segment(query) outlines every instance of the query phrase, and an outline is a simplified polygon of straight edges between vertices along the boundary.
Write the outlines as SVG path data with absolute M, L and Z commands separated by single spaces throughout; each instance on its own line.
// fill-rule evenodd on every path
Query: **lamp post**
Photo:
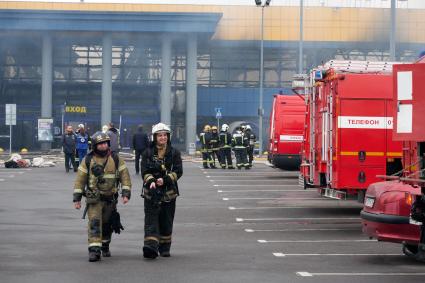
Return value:
M 396 21 L 396 0 L 391 0 L 391 22 L 390 41 L 390 61 L 395 61 L 395 47 Z
M 303 72 L 303 16 L 304 12 L 303 7 L 303 0 L 300 0 L 300 22 L 299 24 L 300 26 L 299 50 L 299 55 L 298 70 L 298 74 L 302 74 Z
M 259 155 L 263 154 L 262 153 L 263 137 L 263 117 L 264 113 L 263 104 L 263 88 L 264 66 L 264 9 L 265 7 L 270 5 L 271 0 L 255 0 L 256 5 L 257 7 L 261 7 L 261 34 L 260 57 L 260 76 L 259 99 L 259 106 L 258 110 L 259 122 Z

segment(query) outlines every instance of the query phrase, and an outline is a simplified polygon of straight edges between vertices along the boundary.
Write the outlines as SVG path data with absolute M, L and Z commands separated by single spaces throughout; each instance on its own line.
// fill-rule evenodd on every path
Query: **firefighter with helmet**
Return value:
M 212 126 L 211 129 L 211 138 L 210 142 L 211 156 L 212 161 L 211 166 L 211 168 L 216 168 L 216 157 L 220 165 L 221 163 L 220 161 L 221 159 L 219 155 L 219 140 L 218 127 L 216 126 Z
M 239 127 L 239 129 L 233 134 L 232 139 L 232 147 L 234 151 L 236 159 L 236 166 L 240 171 L 243 166 L 246 169 L 250 169 L 247 158 L 247 151 L 246 151 L 248 144 L 248 139 L 247 139 L 242 131 L 243 127 Z
M 203 168 L 207 169 L 212 164 L 211 155 L 210 145 L 211 137 L 211 128 L 209 125 L 205 125 L 202 133 L 200 134 L 201 150 L 203 162 Z
M 253 157 L 254 150 L 256 139 L 256 135 L 253 133 L 250 125 L 246 125 L 245 130 L 245 135 L 248 140 L 247 152 L 248 158 L 248 162 L 250 167 L 252 167 Z
M 102 257 L 111 257 L 109 247 L 111 240 L 112 232 L 120 233 L 123 228 L 120 221 L 120 217 L 117 211 L 117 204 L 119 184 L 121 184 L 121 194 L 124 205 L 129 201 L 131 194 L 131 182 L 129 172 L 123 159 L 110 150 L 110 139 L 107 134 L 100 132 L 96 132 L 92 137 L 92 151 L 84 157 L 79 167 L 74 186 L 73 200 L 75 209 L 80 209 L 82 196 L 86 196 L 86 209 L 83 217 L 88 213 L 88 226 L 89 262 L 99 261 L 102 253 Z
M 226 169 L 226 160 L 227 162 L 227 168 L 230 169 L 234 169 L 232 162 L 231 150 L 232 142 L 232 135 L 228 132 L 229 128 L 228 124 L 223 124 L 219 135 L 219 147 L 220 145 L 219 155 L 221 158 L 220 165 L 222 169 Z
M 173 224 L 176 206 L 176 199 L 179 194 L 177 180 L 183 175 L 183 169 L 180 151 L 172 147 L 170 140 L 171 136 L 171 130 L 166 124 L 158 123 L 152 127 L 152 133 L 153 139 L 151 145 L 143 152 L 141 166 L 141 172 L 143 180 L 143 193 L 145 218 L 143 256 L 149 259 L 154 259 L 159 255 L 163 257 L 170 257 L 170 250 L 172 239 Z

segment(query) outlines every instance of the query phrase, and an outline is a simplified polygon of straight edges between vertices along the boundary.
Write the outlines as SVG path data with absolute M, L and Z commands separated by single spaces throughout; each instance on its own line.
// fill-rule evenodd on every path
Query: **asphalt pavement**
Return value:
M 156 282 L 345 282 L 423 282 L 425 277 L 425 266 L 401 254 L 401 245 L 374 241 L 362 234 L 359 213 L 362 206 L 354 201 L 339 201 L 321 198 L 314 189 L 303 190 L 298 187 L 298 177 L 296 172 L 285 172 L 257 162 L 251 170 L 202 169 L 201 163 L 193 160 L 184 162 L 184 174 L 179 182 L 180 196 L 177 201 L 177 205 L 171 257 L 146 260 L 142 257 L 143 231 L 143 201 L 140 195 L 142 182 L 140 176 L 134 174 L 134 163 L 128 162 L 133 182 L 132 197 L 129 204 L 118 207 L 125 230 L 120 235 L 114 234 L 111 246 L 112 257 L 92 264 L 87 261 L 87 220 L 81 220 L 82 212 L 72 208 L 72 190 L 75 173 L 66 173 L 62 164 L 53 168 L 11 169 L 0 168 L 0 282 Z

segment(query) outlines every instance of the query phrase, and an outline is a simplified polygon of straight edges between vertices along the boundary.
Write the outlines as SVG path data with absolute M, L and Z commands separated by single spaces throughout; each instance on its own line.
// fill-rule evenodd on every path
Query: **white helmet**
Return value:
M 252 130 L 251 126 L 250 125 L 246 125 L 245 128 L 245 130 Z
M 159 123 L 152 126 L 152 135 L 154 135 L 160 132 L 165 132 L 169 134 L 171 133 L 171 130 L 169 126 L 163 123 Z
M 80 128 L 84 129 L 84 124 L 80 124 L 79 123 L 78 128 Z
M 223 124 L 221 130 L 224 131 L 228 131 L 229 127 L 229 125 L 225 124 Z

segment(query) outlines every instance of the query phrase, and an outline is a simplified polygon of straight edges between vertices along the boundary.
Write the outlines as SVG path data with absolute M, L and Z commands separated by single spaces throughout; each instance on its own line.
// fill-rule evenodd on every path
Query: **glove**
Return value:
M 120 219 L 120 215 L 117 210 L 114 210 L 111 215 L 111 227 L 112 231 L 118 234 L 122 233 L 121 232 L 121 230 L 124 230 L 124 228 L 121 223 Z

